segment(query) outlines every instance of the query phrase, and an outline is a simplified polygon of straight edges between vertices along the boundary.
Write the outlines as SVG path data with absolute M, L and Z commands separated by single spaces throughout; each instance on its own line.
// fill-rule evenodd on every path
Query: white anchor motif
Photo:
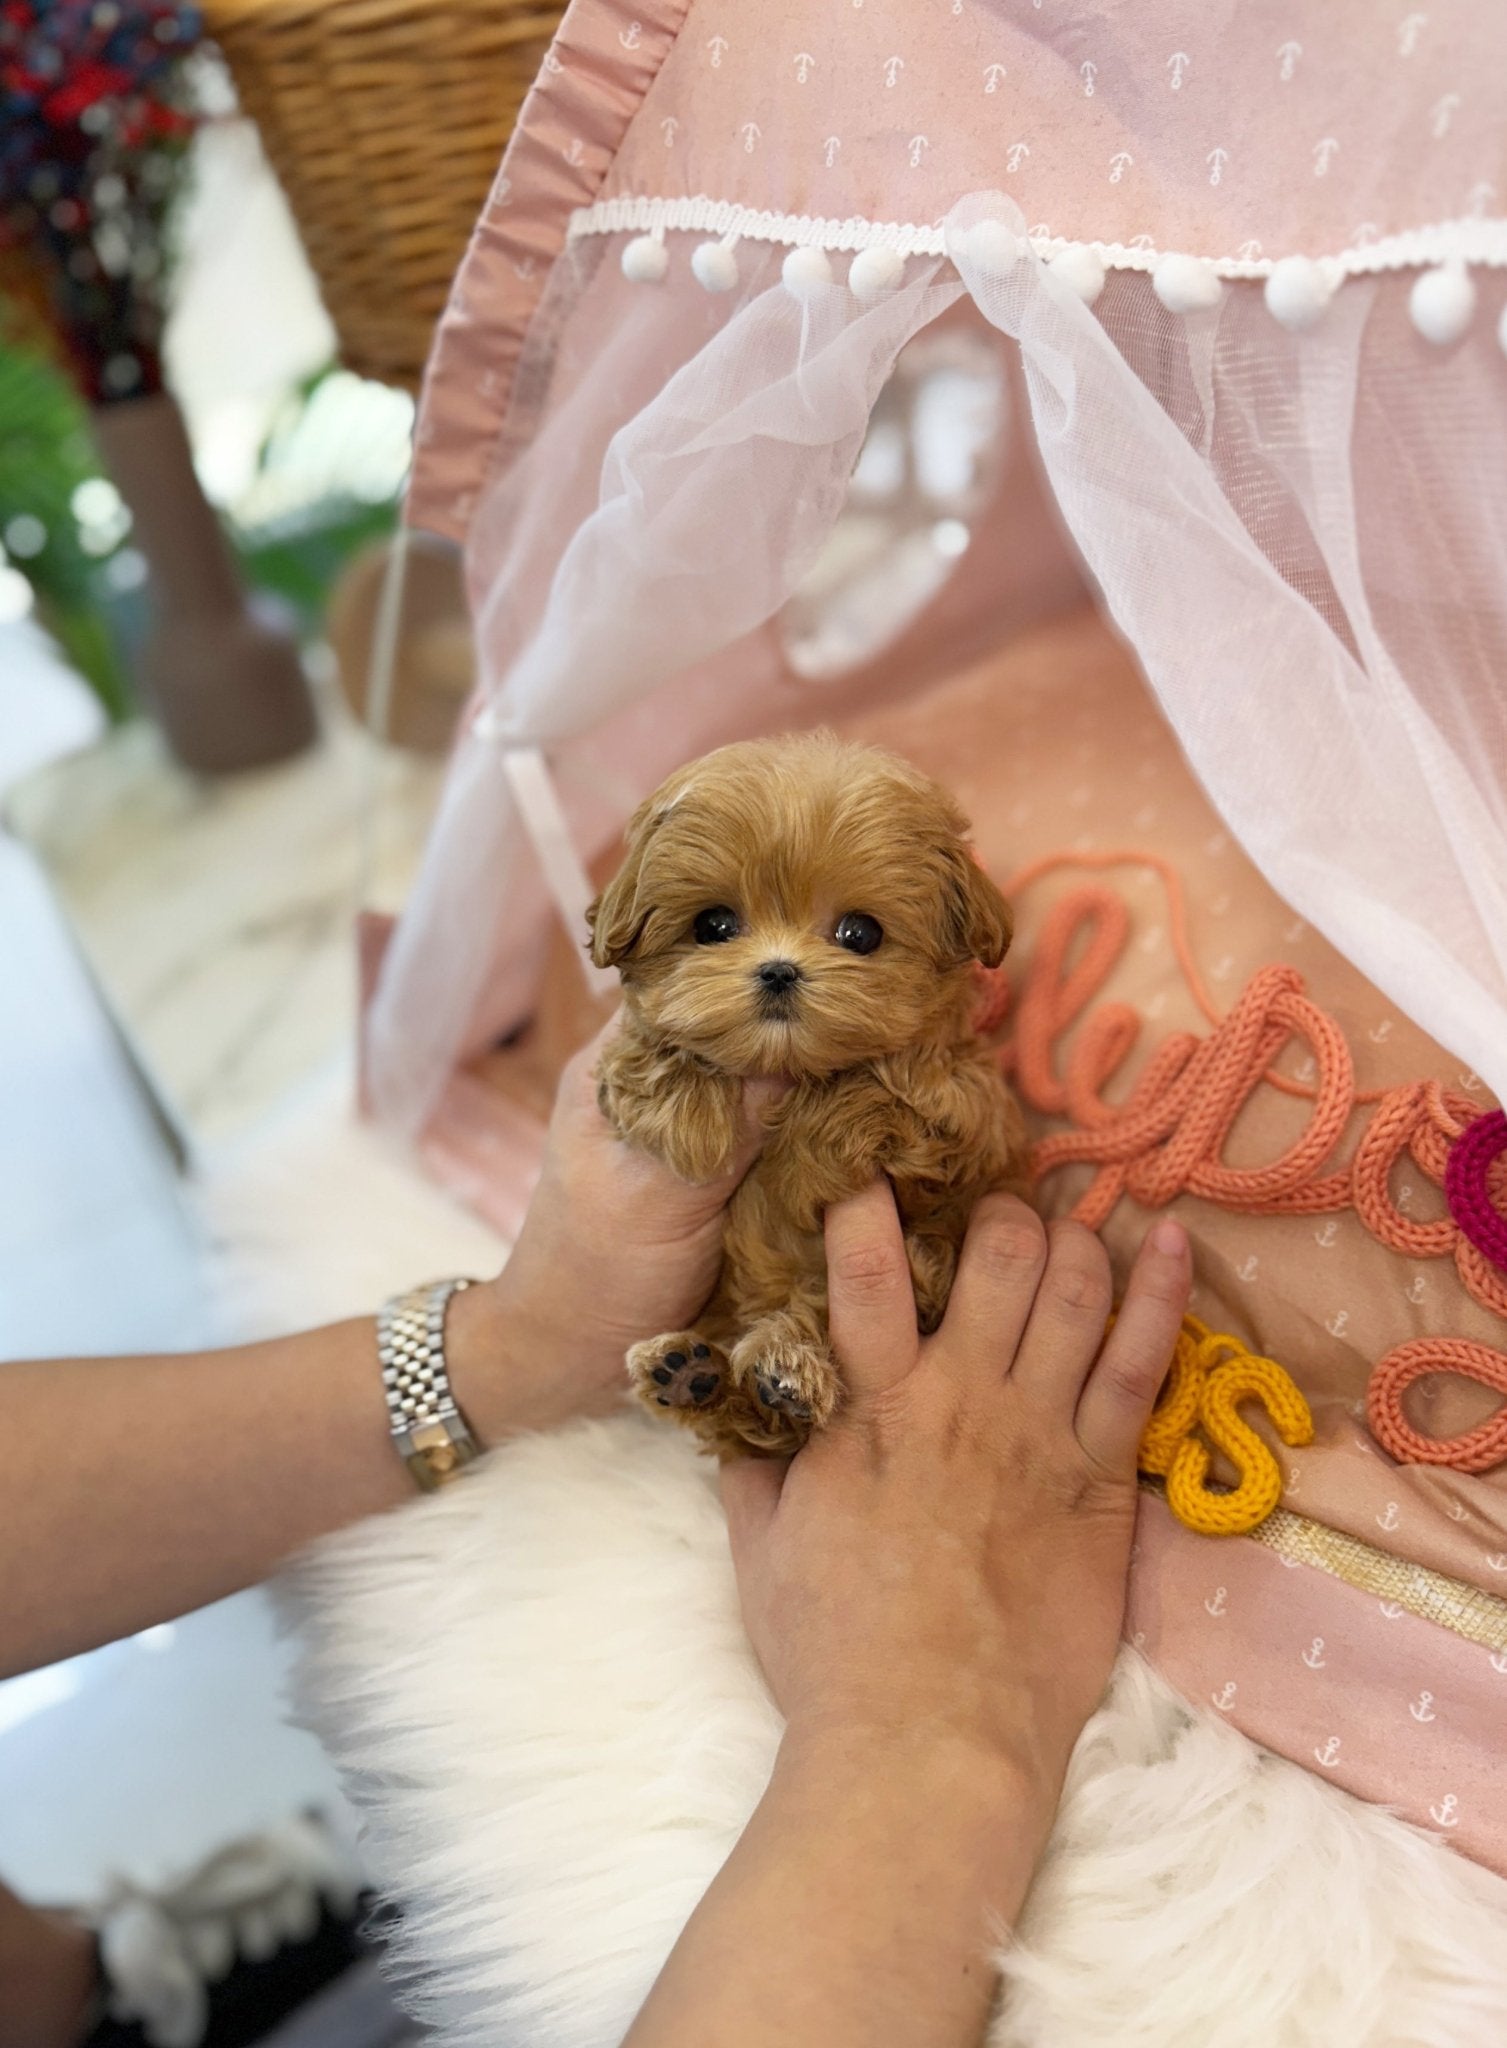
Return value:
M 823 146 L 823 156 L 826 167 L 832 168 L 841 149 L 841 139 L 835 136 L 828 137 Z
M 1309 1649 L 1302 1653 L 1302 1660 L 1308 1668 L 1316 1670 L 1325 1667 L 1326 1660 L 1323 1654 L 1324 1648 L 1324 1639 L 1316 1636 L 1312 1641 Z
M 920 167 L 925 151 L 930 147 L 929 139 L 922 135 L 917 135 L 912 137 L 908 147 L 908 161 L 912 167 Z
M 1259 1268 L 1259 1260 L 1256 1255 L 1252 1254 L 1246 1257 L 1241 1266 L 1235 1269 L 1235 1277 L 1247 1283 L 1253 1282 L 1257 1276 Z
M 1461 1087 L 1468 1092 L 1478 1092 L 1482 1085 L 1481 1077 L 1472 1070 L 1457 1075 L 1457 1079 Z
M 1315 1749 L 1313 1753 L 1316 1760 L 1322 1768 L 1334 1768 L 1338 1761 L 1338 1754 L 1341 1746 L 1340 1737 L 1331 1734 L 1327 1739 L 1322 1749 Z
M 1319 141 L 1313 148 L 1314 164 L 1314 176 L 1319 177 L 1326 176 L 1333 157 L 1339 150 L 1339 143 L 1334 137 L 1326 137 Z
M 1030 155 L 1029 145 L 1022 141 L 1018 141 L 1010 146 L 1006 154 L 1006 171 L 1013 173 Z
M 1227 1712 L 1232 1708 L 1238 1687 L 1234 1681 L 1226 1681 L 1220 1693 L 1210 1695 L 1212 1703 L 1219 1711 Z
M 1473 186 L 1467 195 L 1467 207 L 1470 214 L 1477 218 L 1483 217 L 1488 211 L 1495 194 L 1495 188 L 1490 182 L 1482 181 Z
M 1497 1652 L 1492 1654 L 1488 1660 L 1492 1668 L 1500 1674 L 1507 1675 L 1507 1653 Z
M 618 40 L 625 49 L 632 50 L 638 48 L 642 40 L 642 26 L 640 22 L 632 21 L 627 29 L 619 32 Z
M 1290 1495 L 1294 1494 L 1299 1490 L 1301 1467 L 1292 1467 L 1284 1484 L 1283 1490 L 1285 1494 Z
M 796 72 L 797 82 L 803 85 L 807 82 L 811 72 L 815 67 L 816 60 L 809 52 L 796 53 L 792 61 Z
M 1281 82 L 1290 82 L 1294 76 L 1297 64 L 1302 54 L 1302 45 L 1295 40 L 1289 39 L 1279 46 L 1276 53 L 1279 60 L 1279 78 Z
M 1368 246 L 1379 239 L 1380 230 L 1377 224 L 1368 221 L 1360 224 L 1352 231 L 1351 240 L 1358 246 Z
M 1178 51 L 1173 53 L 1167 61 L 1166 67 L 1170 74 L 1169 84 L 1172 91 L 1180 90 L 1192 60 L 1185 52 Z
M 1431 1722 L 1437 1718 L 1433 1706 L 1433 1694 L 1423 1689 L 1415 1701 L 1411 1702 L 1409 1709 L 1411 1716 L 1420 1723 Z
M 739 132 L 743 139 L 745 153 L 753 153 L 761 137 L 762 132 L 758 124 L 751 122 L 747 122 L 740 127 Z
M 1226 954 L 1211 970 L 1211 978 L 1218 981 L 1227 980 L 1234 969 L 1235 963 L 1233 956 Z
M 1330 1334 L 1337 1338 L 1343 1335 L 1348 1323 L 1348 1310 L 1340 1309 L 1326 1321 L 1326 1327 Z
M 1227 1590 L 1225 1586 L 1221 1585 L 1216 1588 L 1213 1597 L 1205 1599 L 1204 1604 L 1207 1612 L 1212 1616 L 1222 1616 L 1227 1610 Z
M 714 35 L 708 42 L 706 46 L 710 53 L 711 68 L 720 68 L 725 54 L 729 46 L 727 39 L 720 35 Z
M 1210 169 L 1209 184 L 1217 187 L 1222 181 L 1223 168 L 1228 161 L 1228 153 L 1222 148 L 1217 147 L 1205 157 Z
M 1388 1501 L 1383 1514 L 1374 1517 L 1378 1527 L 1387 1532 L 1395 1531 L 1400 1521 L 1400 1513 L 1398 1505 L 1395 1501 Z
M 1406 1300 L 1415 1305 L 1421 1304 L 1425 1298 L 1426 1292 L 1426 1281 L 1422 1275 L 1417 1275 L 1405 1291 Z
M 1431 1805 L 1429 1809 L 1430 1815 L 1439 1826 L 1447 1828 L 1458 1826 L 1458 1800 L 1455 1794 L 1446 1794 L 1440 1804 Z
M 543 62 L 543 69 L 547 72 L 553 74 L 561 74 L 564 70 L 564 65 L 554 51 L 551 49 L 546 52 Z
M 1384 1600 L 1378 1603 L 1381 1614 L 1389 1620 L 1400 1618 L 1405 1610 L 1397 1603 Z
M 1291 1569 L 1301 1569 L 1301 1560 L 1278 1554 L 1277 1562 L 1282 1568 Z
M 1398 54 L 1403 57 L 1409 57 L 1415 52 L 1422 29 L 1428 24 L 1429 16 L 1422 12 L 1413 12 L 1404 17 L 1398 27 Z
M 1237 249 L 1237 257 L 1245 261 L 1255 261 L 1260 257 L 1263 245 L 1258 239 L 1250 238 L 1240 244 Z
M 1450 1503 L 1446 1511 L 1450 1519 L 1458 1523 L 1468 1519 L 1468 1511 L 1460 1502 L 1455 1501 Z
M 996 93 L 1000 84 L 1007 76 L 1007 69 L 1003 64 L 993 63 L 986 67 L 983 73 L 985 94 L 990 96 Z
M 1393 1027 L 1393 1020 L 1385 1019 L 1379 1025 L 1372 1026 L 1367 1035 L 1373 1043 L 1384 1044 L 1390 1037 Z
M 1297 918 L 1286 928 L 1283 934 L 1284 941 L 1289 944 L 1296 943 L 1302 939 L 1306 933 L 1308 928 L 1305 920 Z
M 511 179 L 505 175 L 499 175 L 493 187 L 492 196 L 495 203 L 500 207 L 509 205 L 512 186 Z
M 1507 1573 L 1507 1554 L 1499 1551 L 1486 1556 L 1485 1562 L 1492 1571 L 1500 1573 Z
M 1409 1182 L 1404 1182 L 1399 1191 L 1397 1203 L 1398 1209 L 1405 1212 L 1409 1210 L 1413 1196 L 1416 1191 L 1413 1184 Z
M 1092 60 L 1085 60 L 1080 66 L 1080 75 L 1083 79 L 1084 97 L 1094 97 L 1097 66 Z
M 1332 1248 L 1337 1240 L 1339 1226 L 1336 1220 L 1330 1219 L 1323 1225 L 1322 1229 L 1314 1233 L 1315 1241 L 1321 1248 Z
M 904 60 L 898 56 L 892 56 L 884 62 L 883 70 L 886 87 L 892 89 L 896 86 L 900 72 L 904 69 Z
M 515 260 L 512 265 L 513 269 L 520 280 L 527 281 L 533 276 L 536 268 L 536 259 L 530 254 L 521 260 Z
M 1145 1630 L 1136 1630 L 1131 1637 L 1132 1646 L 1143 1651 L 1146 1639 Z
M 676 134 L 680 124 L 676 117 L 670 116 L 664 118 L 660 123 L 664 140 L 664 145 L 667 149 L 673 147 Z
M 577 137 L 572 139 L 568 147 L 564 152 L 564 158 L 567 163 L 574 166 L 579 165 L 584 161 L 584 146 L 581 138 Z
M 1449 131 L 1455 114 L 1461 103 L 1460 94 L 1451 92 L 1441 96 L 1430 109 L 1431 133 L 1434 139 L 1443 139 Z

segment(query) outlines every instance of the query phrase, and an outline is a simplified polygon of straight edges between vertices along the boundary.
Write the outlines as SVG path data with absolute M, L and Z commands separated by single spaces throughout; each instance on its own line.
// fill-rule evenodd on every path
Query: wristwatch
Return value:
M 446 1312 L 451 1296 L 475 1283 L 460 1277 L 423 1285 L 388 1300 L 377 1317 L 378 1350 L 392 1439 L 421 1490 L 432 1491 L 449 1482 L 480 1453 L 481 1448 L 454 1399 L 446 1367 L 444 1337 Z

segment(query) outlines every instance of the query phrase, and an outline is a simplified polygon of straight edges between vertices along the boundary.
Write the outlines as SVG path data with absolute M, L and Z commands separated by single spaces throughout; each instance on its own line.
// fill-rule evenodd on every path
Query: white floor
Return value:
M 0 839 L 0 1358 L 192 1347 L 204 1340 L 210 1319 L 199 1245 L 164 1141 L 101 1010 L 40 875 L 18 846 Z M 66 1665 L 0 1684 L 0 1876 L 28 1897 L 59 1902 L 88 1898 L 113 1868 L 148 1876 L 195 1859 L 228 1837 L 310 1802 L 336 1807 L 334 1779 L 314 1741 L 284 1725 L 279 1699 L 282 1665 L 266 1600 L 253 1593 Z M 0 781 L 77 724 L 36 642 L 26 633 L 0 629 Z M 6 1457 L 7 1485 L 25 1483 L 19 1460 Z

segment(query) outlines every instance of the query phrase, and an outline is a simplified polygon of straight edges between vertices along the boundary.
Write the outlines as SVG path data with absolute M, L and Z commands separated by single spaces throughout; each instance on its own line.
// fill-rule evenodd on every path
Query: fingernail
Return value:
M 1152 1242 L 1158 1250 L 1170 1256 L 1180 1256 L 1187 1250 L 1187 1234 L 1182 1224 L 1168 1216 L 1158 1222 L 1152 1231 Z

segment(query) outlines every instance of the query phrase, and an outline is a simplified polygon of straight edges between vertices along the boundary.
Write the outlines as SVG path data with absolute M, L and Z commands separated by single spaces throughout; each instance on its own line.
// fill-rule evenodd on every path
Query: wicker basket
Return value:
M 538 0 L 207 0 L 206 26 L 226 55 L 244 109 L 255 119 L 289 200 L 338 334 L 343 361 L 360 373 L 416 388 L 438 317 L 514 122 L 564 9 Z

